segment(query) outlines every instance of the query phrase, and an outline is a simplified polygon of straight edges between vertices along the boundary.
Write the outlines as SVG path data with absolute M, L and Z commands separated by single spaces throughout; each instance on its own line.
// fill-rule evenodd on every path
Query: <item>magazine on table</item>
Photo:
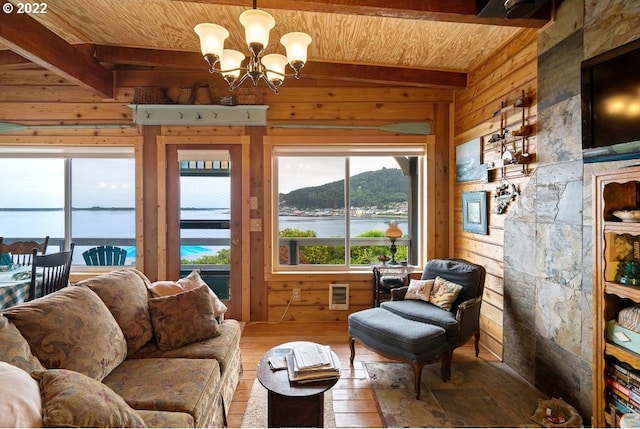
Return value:
M 330 347 L 312 343 L 293 346 L 292 350 L 295 360 L 297 370 L 304 369 L 321 368 L 331 363 L 331 356 Z
M 268 360 L 268 364 L 272 371 L 284 370 L 287 369 L 286 355 L 292 352 L 292 349 L 288 347 L 278 347 L 273 350 L 272 355 Z
M 321 356 L 302 361 L 308 366 L 304 367 L 300 367 L 296 353 L 296 348 L 294 347 L 291 353 L 286 355 L 287 368 L 290 381 L 302 383 L 317 381 L 332 380 L 340 377 L 340 368 L 339 363 L 334 360 L 333 355 L 329 346 L 318 346 L 316 352 Z M 319 361 L 327 363 L 316 363 Z M 313 362 L 312 366 L 308 365 Z

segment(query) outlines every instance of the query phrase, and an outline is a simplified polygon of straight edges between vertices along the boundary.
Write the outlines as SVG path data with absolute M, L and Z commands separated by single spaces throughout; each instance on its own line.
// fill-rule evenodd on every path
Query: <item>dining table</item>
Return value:
M 0 310 L 22 303 L 28 299 L 32 268 L 29 266 L 22 266 L 20 267 L 14 267 L 4 268 L 0 272 Z

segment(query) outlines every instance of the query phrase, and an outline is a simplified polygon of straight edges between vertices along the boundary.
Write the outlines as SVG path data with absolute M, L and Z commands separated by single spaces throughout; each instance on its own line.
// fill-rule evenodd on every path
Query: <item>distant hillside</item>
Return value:
M 408 178 L 403 175 L 400 169 L 384 168 L 380 170 L 362 173 L 352 177 L 350 181 L 352 187 L 350 196 L 352 207 L 377 207 L 384 208 L 399 202 L 408 201 Z M 280 194 L 279 199 L 282 206 L 294 207 L 301 210 L 330 208 L 335 209 L 344 208 L 344 179 L 319 186 L 299 189 L 286 194 Z

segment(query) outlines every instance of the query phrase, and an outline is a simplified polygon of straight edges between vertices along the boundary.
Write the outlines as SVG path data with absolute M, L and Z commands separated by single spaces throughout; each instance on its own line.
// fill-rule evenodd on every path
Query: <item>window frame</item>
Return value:
M 387 156 L 420 156 L 418 166 L 420 179 L 416 190 L 418 219 L 414 219 L 413 228 L 417 229 L 414 235 L 418 242 L 411 245 L 415 247 L 415 257 L 419 265 L 427 253 L 427 232 L 428 227 L 426 190 L 427 186 L 428 151 L 433 142 L 431 136 L 374 136 L 364 135 L 344 136 L 269 136 L 264 138 L 264 157 L 270 161 L 265 163 L 265 183 L 270 185 L 265 187 L 266 195 L 272 195 L 271 200 L 265 203 L 266 210 L 265 217 L 267 227 L 265 231 L 265 259 L 267 263 L 267 273 L 279 274 L 309 272 L 316 273 L 345 272 L 370 272 L 370 266 L 351 266 L 348 261 L 343 265 L 279 265 L 279 233 L 277 160 L 280 155 L 303 156 L 370 156 L 374 155 Z M 344 171 L 349 174 L 348 169 Z

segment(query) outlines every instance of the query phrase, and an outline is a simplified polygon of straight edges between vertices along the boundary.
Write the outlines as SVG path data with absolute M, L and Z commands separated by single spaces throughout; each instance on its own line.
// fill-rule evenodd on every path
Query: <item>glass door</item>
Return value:
M 226 317 L 240 318 L 240 274 L 232 269 L 241 258 L 240 251 L 237 240 L 233 240 L 232 220 L 237 212 L 232 197 L 237 177 L 232 171 L 234 148 L 217 148 L 185 147 L 181 146 L 167 154 L 169 164 L 167 177 L 168 193 L 168 209 L 167 274 L 169 279 L 185 277 L 195 269 L 200 270 L 200 276 L 229 309 Z

